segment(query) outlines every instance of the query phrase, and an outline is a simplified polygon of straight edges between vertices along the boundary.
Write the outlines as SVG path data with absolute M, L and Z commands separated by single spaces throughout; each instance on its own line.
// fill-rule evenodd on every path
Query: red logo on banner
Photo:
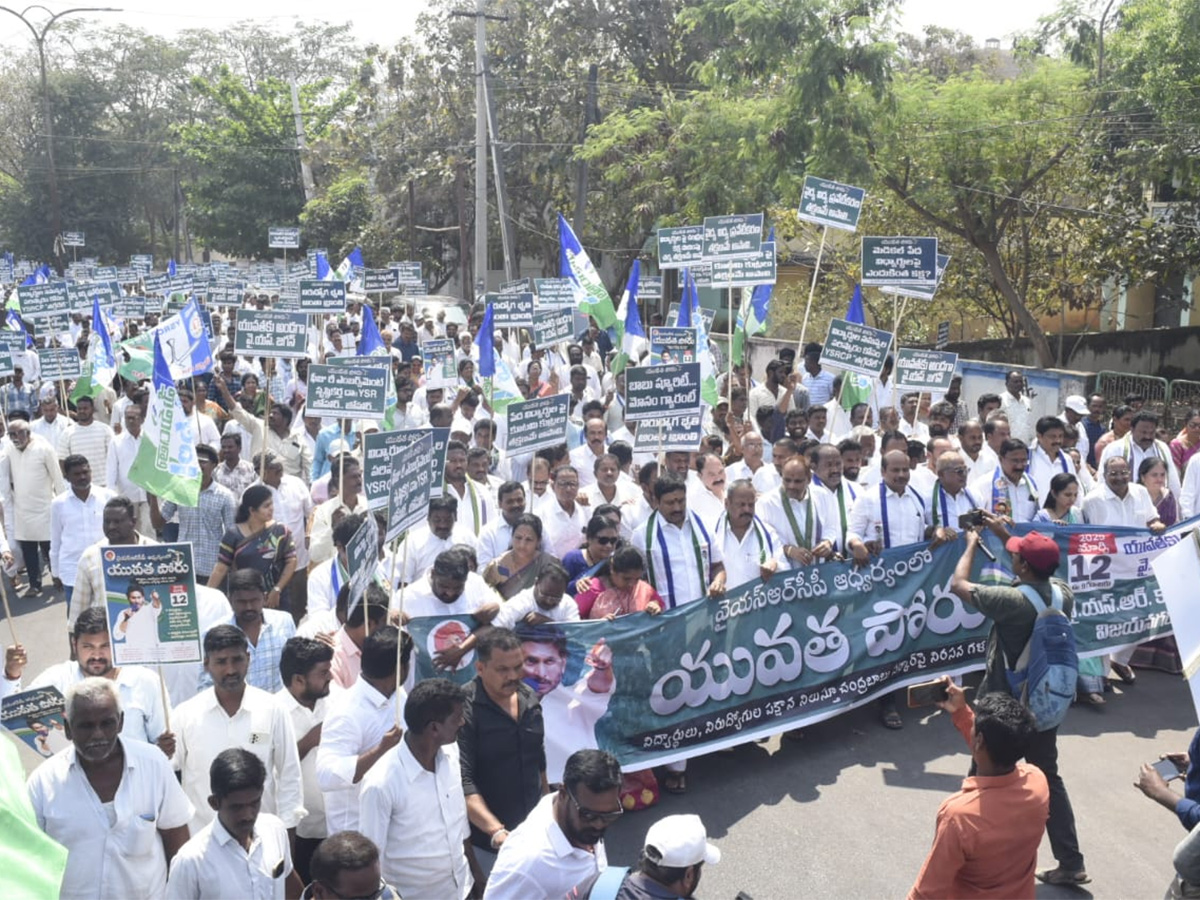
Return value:
M 1114 534 L 1109 533 L 1080 533 L 1069 536 L 1069 554 L 1076 555 L 1116 554 L 1117 550 Z

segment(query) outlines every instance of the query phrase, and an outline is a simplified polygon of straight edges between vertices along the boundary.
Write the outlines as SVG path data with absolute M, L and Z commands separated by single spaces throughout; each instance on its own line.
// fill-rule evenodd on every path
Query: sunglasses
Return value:
M 617 544 L 618 538 L 616 537 L 604 537 L 602 536 L 594 538 L 595 542 L 604 546 Z
M 624 812 L 624 808 L 620 806 L 617 810 L 604 812 L 592 810 L 582 806 L 570 790 L 566 788 L 566 793 L 574 805 L 581 820 L 598 824 L 615 822 Z

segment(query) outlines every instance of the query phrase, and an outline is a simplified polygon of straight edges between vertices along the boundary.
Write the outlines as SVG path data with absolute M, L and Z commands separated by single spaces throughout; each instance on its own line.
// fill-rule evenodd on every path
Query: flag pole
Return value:
M 726 289 L 727 295 L 728 314 L 727 373 L 726 396 L 732 391 L 732 385 L 734 334 L 735 325 L 733 305 L 733 287 L 728 285 Z
M 404 592 L 405 586 L 402 581 L 399 593 L 398 614 L 398 622 L 397 626 L 400 632 L 397 644 L 396 679 L 395 701 L 396 705 L 396 719 L 398 725 L 402 723 L 403 710 L 401 704 L 401 699 L 402 641 L 404 630 L 403 618 L 404 614 Z M 407 566 L 408 544 L 408 536 L 406 532 L 404 542 L 404 558 L 402 566 L 402 575 Z
M 820 270 L 827 233 L 827 227 L 822 225 L 820 244 L 812 279 L 808 299 L 806 305 L 798 347 L 798 353 L 802 356 L 811 307 Z
M 5 616 L 7 622 L 15 645 L 20 645 L 20 641 L 16 631 L 13 617 L 9 602 L 7 587 L 2 577 L 0 577 L 0 599 L 2 599 Z
M 165 731 L 170 733 L 170 704 L 162 664 L 158 663 L 156 666 L 157 670 L 162 702 L 163 706 Z
M 264 369 L 265 391 L 263 422 L 263 436 L 260 451 L 260 480 L 265 481 L 265 473 L 269 426 L 269 417 L 271 409 L 271 398 L 270 391 L 271 375 L 267 368 L 274 369 L 274 359 L 266 356 Z

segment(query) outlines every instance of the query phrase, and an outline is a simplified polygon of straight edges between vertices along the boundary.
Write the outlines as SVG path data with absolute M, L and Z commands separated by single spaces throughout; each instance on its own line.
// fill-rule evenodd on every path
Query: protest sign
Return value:
M 93 305 L 93 299 L 98 297 L 101 305 L 106 306 L 111 305 L 114 301 L 122 296 L 120 285 L 115 282 L 93 282 L 81 284 L 73 284 L 68 286 L 70 312 L 90 315 Z
M 341 314 L 346 311 L 346 286 L 344 282 L 303 279 L 298 283 L 298 309 L 307 315 Z
M 420 261 L 389 262 L 389 268 L 396 272 L 398 283 L 403 286 L 406 285 L 423 285 L 422 265 Z
M 954 353 L 906 348 L 900 348 L 896 353 L 894 359 L 894 380 L 897 390 L 913 390 L 923 392 L 945 392 L 949 387 L 957 366 L 958 356 Z
M 418 428 L 405 430 L 368 433 L 365 439 L 365 455 L 363 483 L 363 492 L 367 499 L 369 509 L 374 510 L 386 508 L 390 494 L 390 481 L 393 456 L 408 452 L 408 448 L 427 435 L 432 435 L 433 456 L 430 461 L 430 473 L 431 497 L 438 497 L 442 495 L 446 448 L 449 441 L 449 428 Z
M 16 289 L 22 318 L 27 320 L 56 314 L 67 313 L 71 311 L 70 298 L 66 281 L 49 281 L 41 284 L 18 285 Z
M 365 293 L 399 292 L 400 284 L 397 270 L 384 268 L 382 269 L 366 269 L 363 276 L 363 289 Z
M 625 418 L 629 420 L 660 418 L 696 412 L 700 406 L 700 363 L 634 367 L 625 370 L 626 382 L 626 397 Z
M 535 280 L 535 285 L 537 297 L 537 305 L 544 308 L 565 306 L 574 307 L 577 302 L 572 281 L 566 278 L 541 278 Z
M 348 615 L 357 607 L 373 577 L 377 567 L 379 552 L 379 530 L 374 515 L 368 512 L 365 516 L 362 524 L 355 532 L 346 546 L 349 598 Z
M 63 246 L 76 248 L 86 246 L 85 237 L 85 232 L 79 231 L 64 231 L 61 235 Z
M 633 449 L 638 452 L 656 453 L 660 451 L 668 452 L 673 451 L 696 452 L 703 436 L 702 418 L 700 411 L 690 413 L 660 418 L 641 420 L 637 422 Z
M 642 275 L 639 281 L 638 300 L 658 300 L 662 298 L 663 282 L 663 276 L 652 276 Z
M 354 363 L 313 365 L 309 367 L 306 415 L 361 419 L 380 420 L 386 415 L 388 386 L 391 379 L 390 367 L 365 363 L 366 357 L 349 357 Z
M 433 483 L 432 472 L 435 458 L 432 433 L 427 430 L 402 453 L 394 455 L 391 460 L 390 492 L 388 498 L 388 525 L 385 539 L 390 542 L 404 532 L 420 523 L 426 516 Z
M 798 211 L 798 218 L 813 224 L 853 232 L 856 228 L 865 195 L 864 189 L 812 176 L 805 176 L 801 201 Z
M 693 328 L 665 327 L 650 327 L 650 342 L 651 365 L 667 365 L 677 363 L 691 363 L 696 361 L 697 329 Z
M 427 340 L 421 349 L 426 388 L 444 388 L 456 386 L 458 381 L 456 354 L 456 349 L 452 338 Z
M 7 329 L 0 329 L 0 347 L 4 347 L 9 351 L 10 355 L 20 353 L 26 348 L 26 340 L 25 335 L 20 332 Z
M 762 284 L 774 284 L 776 280 L 776 246 L 774 241 L 762 243 L 760 251 L 757 255 L 732 258 L 717 259 L 712 262 L 712 287 L 717 288 L 752 287 Z
M 307 356 L 308 327 L 309 323 L 308 316 L 300 312 L 241 309 L 236 318 L 235 350 L 239 355 L 271 357 L 298 358 Z
M 718 601 L 684 604 L 657 617 L 629 616 L 610 622 L 567 623 L 556 626 L 568 643 L 563 678 L 541 696 L 550 758 L 580 747 L 580 721 L 599 747 L 615 754 L 624 768 L 634 770 L 676 761 L 822 721 L 916 682 L 982 668 L 991 623 L 948 589 L 965 541 L 961 539 L 939 547 L 917 544 L 886 550 L 866 568 L 840 561 L 792 570 L 734 588 Z M 1150 567 L 1156 556 L 1187 536 L 1193 520 L 1156 537 L 1144 529 L 1113 529 L 1106 531 L 1107 567 L 1114 575 L 1110 588 L 1081 588 L 1076 594 L 1073 620 L 1080 656 L 1095 657 L 1122 645 L 1163 636 L 1172 630 L 1162 593 Z M 990 586 L 1011 583 L 1008 558 L 996 537 L 986 536 L 1000 562 L 994 565 L 976 553 L 971 581 Z M 601 638 L 612 652 L 612 676 L 604 685 L 589 686 L 589 653 Z M 428 651 L 451 619 L 415 618 L 408 627 L 419 649 Z M 1070 545 L 1089 529 L 1038 525 L 1039 530 L 1053 535 L 1066 555 L 1063 569 L 1071 565 Z M 417 678 L 446 675 L 433 669 L 429 652 L 417 653 Z M 465 682 L 475 674 L 469 670 L 449 676 Z M 553 746 L 560 734 L 574 746 Z
M 943 349 L 948 345 L 950 338 L 950 327 L 951 323 L 948 321 L 938 322 L 935 347 L 939 350 Z
M 506 409 L 508 430 L 506 452 L 510 454 L 527 453 L 566 442 L 570 397 L 566 394 L 555 394 L 544 397 L 510 404 Z
M 707 217 L 704 219 L 702 255 L 703 260 L 708 261 L 746 256 L 750 257 L 759 256 L 762 240 L 763 213 Z
M 11 347 L 6 345 L 0 345 L 0 377 L 6 377 L 14 375 L 14 367 L 12 351 Z
M 145 297 L 123 297 L 113 302 L 111 308 L 114 318 L 122 319 L 127 318 L 139 320 L 145 317 L 146 307 Z
M 242 305 L 246 287 L 244 282 L 219 282 L 209 284 L 206 289 L 209 304 L 215 307 L 223 306 L 232 307 Z
M 548 348 L 559 342 L 574 340 L 574 310 L 570 307 L 534 311 L 532 322 L 534 335 L 534 345 L 539 348 Z
M 171 544 L 109 545 L 101 549 L 101 562 L 104 579 L 107 616 L 112 644 L 113 666 L 193 662 L 202 660 L 192 547 L 190 543 Z
M 486 302 L 493 306 L 493 323 L 495 328 L 527 328 L 532 326 L 534 301 L 533 294 L 529 292 L 504 294 L 486 294 Z
M 130 268 L 141 270 L 144 272 L 148 272 L 152 271 L 154 264 L 154 259 L 153 254 L 132 254 L 130 257 Z
M 892 336 L 889 332 L 840 319 L 833 319 L 830 323 L 820 358 L 821 363 L 837 369 L 875 377 L 879 376 L 891 346 Z
M 163 272 L 162 274 L 148 274 L 142 277 L 142 283 L 146 292 L 158 295 L 169 293 L 170 277 Z
M 500 286 L 500 294 L 506 294 L 532 292 L 534 288 L 532 279 L 526 277 L 504 282 Z
M 705 325 L 706 333 L 712 334 L 713 325 L 715 321 L 716 310 L 708 307 L 701 306 L 700 312 Z M 669 305 L 666 320 L 666 327 L 676 327 L 678 320 L 680 309 L 680 305 L 677 301 Z
M 699 264 L 703 259 L 703 249 L 704 227 L 699 225 L 657 229 L 657 245 L 658 265 L 661 270 L 687 268 Z
M 55 687 L 43 687 L 16 693 L 4 698 L 0 705 L 0 724 L 40 756 L 48 758 L 72 744 L 65 734 L 64 717 L 65 702 L 62 693 Z
M 933 299 L 941 283 L 946 269 L 952 257 L 938 253 L 937 256 L 935 284 L 931 286 L 887 286 L 880 288 L 881 292 L 919 299 L 928 301 Z
M 79 377 L 82 370 L 82 362 L 77 348 L 60 348 L 38 349 L 37 353 L 42 381 L 50 381 L 71 380 Z
M 865 237 L 861 238 L 861 282 L 862 286 L 936 287 L 938 238 L 928 237 Z
M 296 227 L 269 227 L 268 232 L 268 246 L 272 249 L 298 249 L 300 245 L 300 229 Z

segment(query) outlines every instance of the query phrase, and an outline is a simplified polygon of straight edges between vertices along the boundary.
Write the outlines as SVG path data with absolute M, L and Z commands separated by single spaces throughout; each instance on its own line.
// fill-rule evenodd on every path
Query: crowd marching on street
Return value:
M 683 760 L 632 773 L 598 743 L 593 728 L 605 710 L 587 705 L 612 688 L 613 651 L 600 641 L 587 656 L 586 690 L 565 691 L 563 624 L 665 614 L 783 572 L 841 561 L 866 567 L 886 548 L 965 541 L 950 590 L 990 622 L 984 678 L 970 704 L 956 680 L 945 678 L 937 701 L 968 745 L 970 774 L 940 808 L 924 867 L 904 875 L 911 897 L 1034 897 L 1035 881 L 1079 886 L 1089 881 L 1069 798 L 1071 772 L 1058 772 L 1056 730 L 1013 694 L 1008 678 L 1050 608 L 1071 616 L 1075 596 L 1058 572 L 1060 545 L 1041 531 L 1076 523 L 1164 530 L 1200 512 L 1200 410 L 1170 428 L 1143 396 L 1070 395 L 1056 413 L 1037 417 L 1021 370 L 1009 371 L 1002 390 L 966 396 L 961 373 L 941 393 L 904 392 L 891 383 L 892 358 L 858 401 L 845 405 L 844 373 L 823 363 L 821 342 L 781 351 L 763 367 L 716 365 L 717 403 L 702 406 L 700 438 L 691 449 L 657 452 L 636 436 L 649 422 L 625 416 L 629 368 L 651 364 L 649 341 L 624 347 L 596 323 L 547 347 L 534 344 L 532 329 L 493 327 L 490 304 L 470 308 L 349 293 L 343 313 L 309 318 L 301 357 L 239 353 L 239 318 L 278 306 L 277 293 L 249 288 L 242 303 L 206 307 L 208 367 L 162 381 L 160 371 L 131 372 L 122 342 L 154 333 L 154 362 L 167 358 L 170 313 L 121 316 L 75 313 L 61 335 L 34 317 L 9 316 L 29 343 L 12 347 L 12 375 L 0 389 L 0 554 L 9 590 L 61 608 L 65 633 L 51 668 L 29 672 L 25 646 L 7 640 L 0 697 L 54 687 L 63 697 L 62 721 L 28 719 L 31 745 L 46 758 L 28 777 L 24 823 L 66 848 L 62 898 L 423 898 L 690 898 L 720 854 L 697 815 L 669 815 L 649 828 L 638 860 L 608 859 L 604 830 L 665 793 L 698 792 Z M 190 543 L 202 661 L 159 666 L 114 664 L 117 650 L 155 644 L 174 598 L 131 581 L 115 620 L 105 571 L 114 549 Z M 402 538 L 387 539 L 388 511 L 368 498 L 372 433 L 448 429 L 440 487 Z M 309 370 L 344 356 L 388 361 L 388 412 L 381 421 L 310 413 Z M 1177 814 L 1186 832 L 1176 856 L 1176 895 L 1200 897 L 1200 744 L 1166 760 L 1184 776 L 1182 793 L 1169 787 L 1172 771 L 1146 765 L 1138 776 L 1140 790 Z M 1074 706 L 1103 707 L 1112 683 L 1136 684 L 1139 668 L 1184 671 L 1171 637 L 1078 661 Z M 510 449 L 508 420 L 493 394 L 498 360 L 523 401 L 565 396 L 565 441 L 533 451 Z M 198 478 L 190 497 L 141 473 L 165 397 L 178 401 Z M 468 660 L 473 679 L 416 676 L 425 647 L 408 633 L 414 619 L 469 616 L 464 635 L 440 646 L 431 663 L 448 676 Z M 1003 542 L 1016 584 L 977 584 L 972 566 L 986 532 Z M 378 538 L 366 587 L 352 591 L 351 544 L 373 518 Z M 75 378 L 44 377 L 39 349 L 77 347 L 84 367 Z M 874 699 L 880 728 L 904 729 L 898 690 Z M 451 347 L 452 362 L 431 372 L 426 346 Z M 1038 870 L 1038 845 L 1048 832 L 1055 865 Z M 108 355 L 116 371 L 96 378 Z

